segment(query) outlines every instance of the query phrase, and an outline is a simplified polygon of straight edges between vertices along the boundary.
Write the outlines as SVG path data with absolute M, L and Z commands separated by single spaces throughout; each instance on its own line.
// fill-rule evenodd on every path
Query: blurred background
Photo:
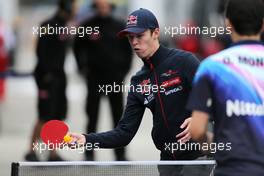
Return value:
M 56 0 L 0 0 L 0 106 L 0 139 L 1 143 L 0 148 L 1 155 L 0 160 L 0 165 L 1 175 L 10 175 L 10 170 L 11 162 L 16 161 L 23 161 L 29 146 L 32 128 L 37 119 L 37 88 L 32 73 L 35 67 L 37 59 L 36 54 L 36 46 L 37 36 L 33 34 L 33 26 L 39 26 L 41 22 L 54 14 L 56 10 Z M 125 22 L 128 14 L 133 11 L 141 7 L 151 10 L 159 20 L 161 32 L 161 42 L 165 45 L 187 50 L 196 54 L 201 60 L 207 56 L 226 48 L 230 43 L 229 36 L 224 35 L 213 37 L 206 35 L 196 35 L 174 36 L 165 35 L 164 27 L 171 26 L 188 25 L 197 26 L 224 26 L 223 11 L 224 0 L 124 0 L 112 0 L 111 3 L 115 4 L 114 16 Z M 69 48 L 65 63 L 65 69 L 68 83 L 67 84 L 68 112 L 66 121 L 69 126 L 71 131 L 81 132 L 85 131 L 86 117 L 84 106 L 85 106 L 86 85 L 82 77 L 78 74 L 76 62 L 71 48 Z M 133 140 L 128 146 L 128 160 L 159 160 L 159 153 L 152 144 L 151 135 L 152 121 L 150 112 L 146 110 L 143 121 L 137 134 Z M 109 107 L 109 101 L 103 98 L 99 114 L 98 131 L 105 131 L 111 129 L 112 125 Z M 94 12 L 91 6 L 93 0 L 77 0 L 78 4 L 78 11 L 77 15 L 73 20 L 78 23 L 92 16 Z M 134 56 L 132 62 L 132 66 L 124 82 L 129 84 L 129 79 L 142 65 L 140 59 Z M 114 160 L 113 152 L 109 150 L 104 150 L 96 153 L 96 160 Z M 60 152 L 64 159 L 69 160 L 83 160 L 83 154 L 76 152 Z M 45 153 L 39 157 L 44 160 Z

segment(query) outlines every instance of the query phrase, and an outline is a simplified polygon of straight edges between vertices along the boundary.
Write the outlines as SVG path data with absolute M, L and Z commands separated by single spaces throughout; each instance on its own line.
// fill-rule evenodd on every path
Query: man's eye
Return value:
M 128 37 L 131 41 L 133 38 L 133 36 L 128 36 Z

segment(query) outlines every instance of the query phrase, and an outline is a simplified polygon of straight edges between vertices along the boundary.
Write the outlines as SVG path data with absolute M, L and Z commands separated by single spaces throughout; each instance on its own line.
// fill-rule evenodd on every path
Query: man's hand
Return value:
M 68 135 L 72 138 L 70 142 L 69 142 L 66 144 L 70 147 L 74 147 L 72 146 L 77 147 L 75 146 L 80 147 L 81 147 L 85 145 L 86 141 L 86 139 L 84 135 L 76 133 L 72 133 L 70 132 L 66 135 Z
M 190 128 L 191 117 L 190 117 L 186 119 L 185 120 L 181 126 L 179 127 L 182 129 L 183 129 L 185 130 L 180 133 L 176 135 L 176 138 L 181 138 L 177 140 L 179 141 L 177 142 L 185 143 L 191 139 Z

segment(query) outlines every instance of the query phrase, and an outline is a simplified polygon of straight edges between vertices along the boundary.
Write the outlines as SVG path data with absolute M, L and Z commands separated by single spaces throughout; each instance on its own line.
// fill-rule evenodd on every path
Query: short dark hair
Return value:
M 261 30 L 263 25 L 264 11 L 264 4 L 262 0 L 229 0 L 226 5 L 226 18 L 228 18 L 233 26 L 235 31 L 239 34 L 242 35 L 251 35 L 258 34 Z
M 59 10 L 60 9 L 66 11 L 68 13 L 72 13 L 73 3 L 76 1 L 74 0 L 59 0 L 58 3 Z

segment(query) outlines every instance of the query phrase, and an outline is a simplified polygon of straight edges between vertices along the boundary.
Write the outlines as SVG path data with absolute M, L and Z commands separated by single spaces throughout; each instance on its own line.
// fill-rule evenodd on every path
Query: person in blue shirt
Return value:
M 211 144 L 215 143 L 219 147 L 214 156 L 217 163 L 215 171 L 215 176 L 259 176 L 264 175 L 264 45 L 260 41 L 260 37 L 263 24 L 264 3 L 260 0 L 230 0 L 226 7 L 226 24 L 232 31 L 231 37 L 234 43 L 231 47 L 209 57 L 203 61 L 199 67 L 194 79 L 193 88 L 187 106 L 188 109 L 193 110 L 190 128 L 191 138 L 202 143 L 207 142 Z M 207 126 L 211 116 L 214 123 L 214 137 L 207 132 Z

